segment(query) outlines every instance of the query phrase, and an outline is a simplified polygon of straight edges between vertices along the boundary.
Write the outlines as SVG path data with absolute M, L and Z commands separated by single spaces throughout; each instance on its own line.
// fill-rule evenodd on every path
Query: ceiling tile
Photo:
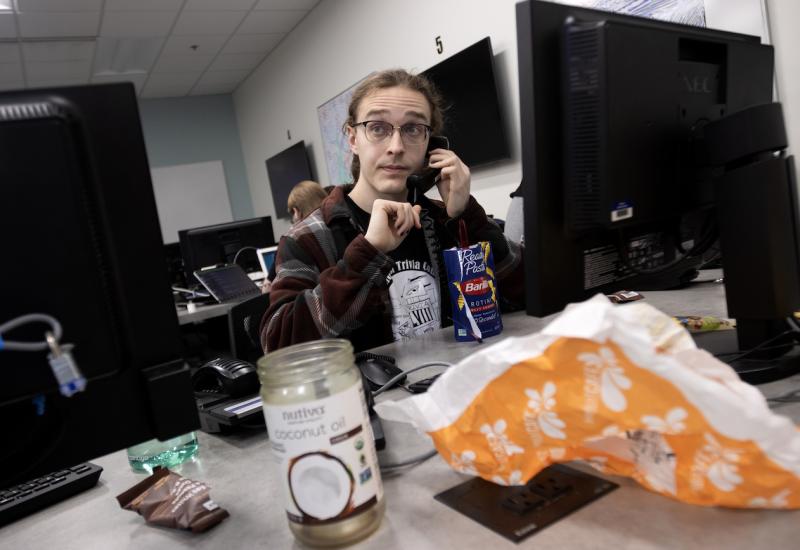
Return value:
M 185 11 L 218 11 L 222 10 L 235 11 L 248 11 L 254 5 L 256 0 L 188 0 L 182 9 Z
M 105 12 L 116 11 L 122 11 L 126 12 L 137 11 L 170 11 L 178 13 L 184 0 L 106 0 L 105 7 Z
M 100 19 L 100 12 L 29 12 L 17 14 L 20 31 L 20 36 L 28 38 L 86 36 L 96 36 Z
M 200 84 L 222 84 L 237 83 L 241 81 L 250 74 L 251 70 L 229 70 L 215 71 L 209 70 L 203 74 L 199 81 Z
M 120 38 L 100 37 L 97 42 L 97 51 L 94 62 L 94 74 L 114 72 L 112 73 L 145 72 L 149 71 L 155 62 L 161 50 L 164 38 Z
M 181 97 L 186 96 L 192 88 L 192 84 L 164 84 L 152 81 L 148 81 L 140 95 L 143 98 Z
M 21 62 L 19 45 L 14 43 L 8 43 L 6 44 L 0 44 L 0 63 L 17 63 Z
M 228 38 L 228 35 L 206 35 L 204 36 L 170 36 L 165 45 L 162 55 L 216 55 Z M 196 45 L 196 48 L 191 48 Z
M 103 0 L 16 0 L 17 11 L 22 12 L 61 12 L 102 11 Z
M 118 37 L 152 37 L 167 36 L 177 15 L 177 12 L 142 11 L 138 12 L 106 12 L 103 21 L 100 32 L 101 36 Z
M 315 6 L 320 0 L 259 0 L 254 9 L 257 10 L 285 9 L 304 9 L 309 10 Z
M 281 33 L 286 33 L 293 29 L 302 18 L 306 15 L 307 11 L 303 10 L 282 10 L 278 11 L 251 11 L 237 31 L 237 34 Z
M 192 72 L 196 73 L 204 71 L 215 57 L 212 55 L 175 55 L 177 56 L 161 55 L 153 69 L 153 73 L 167 73 Z
M 147 79 L 147 74 L 143 73 L 138 73 L 134 74 L 99 75 L 93 75 L 91 79 L 91 83 L 103 83 L 126 82 L 132 82 L 136 89 L 137 94 L 140 94 Z
M 26 62 L 37 61 L 91 61 L 94 55 L 95 41 L 48 41 L 46 42 L 28 42 L 22 44 L 23 55 Z
M 286 35 L 282 33 L 275 33 L 273 34 L 253 34 L 245 35 L 237 34 L 231 37 L 221 52 L 227 54 L 240 53 L 265 53 L 273 49 Z
M 175 35 L 215 35 L 224 34 L 231 35 L 248 12 L 218 11 L 188 12 L 184 11 L 179 18 L 172 32 Z
M 225 94 L 233 92 L 238 87 L 238 83 L 231 82 L 231 83 L 204 84 L 200 83 L 193 87 L 189 95 L 204 95 Z
M 88 83 L 88 79 L 68 78 L 62 79 L 48 79 L 33 81 L 29 80 L 29 89 L 38 88 L 46 88 L 61 87 L 82 85 Z
M 23 81 L 14 81 L 12 82 L 0 82 L 0 91 L 4 91 L 24 89 L 25 86 Z
M 209 68 L 211 70 L 251 70 L 257 66 L 264 57 L 264 53 L 247 53 L 245 54 L 220 54 L 214 61 Z
M 22 68 L 20 63 L 0 63 L 0 83 L 18 82 L 23 80 Z
M 202 73 L 198 71 L 193 73 L 152 73 L 147 81 L 146 86 L 148 86 L 152 84 L 160 86 L 173 86 L 177 87 L 182 86 L 186 86 L 189 88 L 194 85 Z
M 2 13 L 0 16 L 0 38 L 17 38 L 17 33 L 14 19 L 14 15 L 9 13 Z
M 84 79 L 88 80 L 92 64 L 88 61 L 65 61 L 63 62 L 26 62 L 26 72 L 28 80 L 32 82 L 36 81 L 58 79 Z

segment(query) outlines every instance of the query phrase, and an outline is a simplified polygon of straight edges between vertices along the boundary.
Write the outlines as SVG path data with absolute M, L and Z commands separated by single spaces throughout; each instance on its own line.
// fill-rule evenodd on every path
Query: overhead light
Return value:
M 148 72 L 154 63 L 161 49 L 163 38 L 121 38 L 99 37 L 95 59 L 94 68 L 94 74 L 110 74 Z
M 0 12 L 4 12 L 8 11 L 9 12 L 13 11 L 13 7 L 12 6 L 13 0 L 0 0 Z

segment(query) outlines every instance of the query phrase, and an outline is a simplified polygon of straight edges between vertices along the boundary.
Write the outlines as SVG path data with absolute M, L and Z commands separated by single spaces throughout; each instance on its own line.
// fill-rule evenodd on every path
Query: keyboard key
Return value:
M 0 527 L 24 516 L 28 515 L 52 504 L 63 500 L 77 493 L 93 487 L 99 478 L 102 468 L 90 463 L 85 463 L 71 468 L 63 470 L 5 489 L 0 497 Z

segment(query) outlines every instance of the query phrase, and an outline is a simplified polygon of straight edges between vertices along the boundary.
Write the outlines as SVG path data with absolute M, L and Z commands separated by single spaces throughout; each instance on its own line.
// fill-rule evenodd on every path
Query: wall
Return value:
M 236 108 L 254 211 L 259 215 L 274 214 L 264 160 L 301 139 L 311 145 L 313 170 L 322 185 L 341 182 L 328 182 L 316 108 L 373 71 L 393 67 L 422 71 L 487 35 L 492 38 L 502 103 L 505 107 L 507 131 L 512 143 L 512 160 L 473 170 L 473 193 L 490 213 L 504 218 L 509 201 L 508 195 L 519 184 L 521 173 L 519 158 L 515 14 L 513 0 L 440 0 L 436 1 L 410 0 L 401 3 L 365 0 L 323 0 L 281 44 L 233 95 Z M 444 47 L 443 55 L 436 54 L 435 36 L 441 36 Z M 278 233 L 288 227 L 288 222 L 274 224 Z
M 274 214 L 264 162 L 269 157 L 301 139 L 311 146 L 315 174 L 323 185 L 342 182 L 328 182 L 316 108 L 372 71 L 397 66 L 420 72 L 487 35 L 492 39 L 500 98 L 505 110 L 507 131 L 511 141 L 512 159 L 473 169 L 473 194 L 489 213 L 504 218 L 510 200 L 508 195 L 519 183 L 521 175 L 515 8 L 516 0 L 407 0 L 401 3 L 385 0 L 323 0 L 236 91 L 234 97 L 254 211 L 259 215 Z M 763 0 L 706 0 L 708 26 L 764 35 Z M 435 36 L 441 36 L 445 52 L 436 54 Z M 278 221 L 275 225 L 277 235 L 288 227 L 288 222 Z M 736 10 L 726 11 L 724 7 L 732 5 Z M 779 0 L 788 5 L 791 0 Z
M 767 0 L 767 5 L 771 35 L 776 46 L 776 65 L 778 100 L 782 102 L 784 110 L 784 117 L 787 129 L 790 147 L 795 153 L 800 143 L 800 57 L 797 53 L 800 49 L 800 37 L 797 32 L 797 27 L 800 20 L 800 3 L 795 0 Z
M 205 96 L 141 100 L 139 104 L 144 136 L 149 160 L 152 168 L 219 160 L 223 162 L 233 218 L 240 219 L 253 217 L 253 209 L 244 164 L 239 133 L 231 94 Z

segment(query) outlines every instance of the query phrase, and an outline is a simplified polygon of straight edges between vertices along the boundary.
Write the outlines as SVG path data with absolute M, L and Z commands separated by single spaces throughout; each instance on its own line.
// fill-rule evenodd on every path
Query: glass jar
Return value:
M 280 462 L 280 473 L 289 527 L 297 539 L 312 546 L 332 546 L 352 543 L 365 537 L 378 528 L 384 513 L 385 504 L 378 462 L 360 373 L 355 365 L 351 343 L 341 339 L 326 339 L 290 346 L 268 354 L 258 361 L 258 375 L 262 385 L 261 395 L 268 432 L 273 453 Z
M 194 457 L 197 453 L 199 445 L 194 431 L 183 435 L 163 441 L 153 439 L 128 448 L 127 452 L 129 464 L 136 471 L 152 473 L 154 466 L 174 467 Z

